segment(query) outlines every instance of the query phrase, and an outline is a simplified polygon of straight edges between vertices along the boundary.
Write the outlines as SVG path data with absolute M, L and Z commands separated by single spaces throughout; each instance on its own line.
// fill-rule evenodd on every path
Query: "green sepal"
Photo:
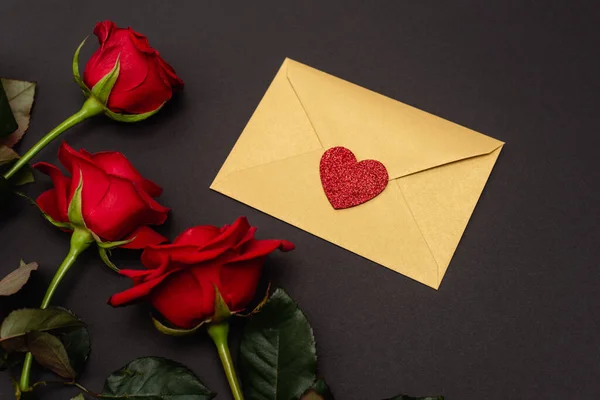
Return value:
M 243 313 L 241 312 L 234 312 L 234 313 L 237 317 L 248 318 L 255 314 L 259 312 L 266 303 L 268 301 L 271 291 L 272 282 L 269 282 L 267 288 L 265 292 L 265 296 L 261 300 L 251 311 Z
M 118 78 L 120 69 L 120 55 L 119 55 L 112 70 L 97 82 L 91 90 L 92 95 L 97 99 L 104 105 L 106 105 L 111 91 L 115 84 Z
M 81 49 L 85 43 L 88 37 L 86 37 L 81 43 L 76 50 L 74 54 L 72 65 L 73 75 L 75 81 L 82 90 L 87 98 L 90 94 L 90 89 L 86 86 L 82 79 L 80 75 L 79 68 L 79 54 Z
M 73 227 L 70 222 L 60 222 L 55 220 L 50 216 L 43 212 L 43 211 L 39 206 L 36 201 L 32 199 L 23 193 L 21 192 L 16 192 L 14 193 L 26 199 L 40 211 L 44 218 L 48 221 L 53 225 L 61 229 L 73 230 Z
M 109 252 L 110 250 L 100 247 L 98 247 L 99 254 L 101 259 L 105 264 L 106 265 L 114 271 L 118 273 L 121 270 L 110 260 L 109 256 Z
M 165 103 L 164 103 L 155 110 L 140 114 L 126 114 L 116 113 L 112 111 L 105 107 L 105 115 L 112 119 L 116 121 L 129 123 L 138 122 L 146 119 L 155 114 L 163 107 Z
M 192 328 L 188 329 L 175 328 L 167 326 L 152 315 L 152 320 L 153 324 L 158 331 L 164 334 L 178 337 L 183 336 L 187 336 L 191 335 L 195 333 L 208 321 L 204 321 Z
M 68 211 L 67 215 L 71 225 L 75 228 L 77 227 L 87 229 L 83 216 L 82 211 L 82 194 L 83 180 L 82 173 L 80 170 L 80 177 L 78 185 L 75 191 L 70 203 L 68 207 Z
M 233 315 L 226 303 L 216 285 L 213 284 L 215 292 L 215 298 L 214 309 L 215 309 L 213 317 L 211 318 L 211 322 L 218 323 L 229 319 Z
M 60 222 L 55 220 L 47 214 L 46 215 L 43 211 L 42 213 L 43 217 L 53 225 L 61 229 L 73 230 L 73 226 L 70 223 L 66 222 Z
M 135 240 L 135 237 L 130 239 L 118 241 L 103 241 L 95 234 L 93 234 L 95 240 L 98 247 L 104 249 L 109 250 L 126 245 L 130 243 L 134 240 Z

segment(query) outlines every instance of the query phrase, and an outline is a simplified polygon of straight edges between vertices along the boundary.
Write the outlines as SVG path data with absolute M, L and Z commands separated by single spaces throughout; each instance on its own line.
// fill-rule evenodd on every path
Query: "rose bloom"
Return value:
M 154 183 L 144 178 L 120 152 L 103 152 L 91 154 L 84 150 L 76 151 L 64 142 L 59 150 L 59 159 L 71 176 L 65 176 L 56 166 L 43 162 L 35 164 L 34 168 L 49 176 L 54 184 L 54 188 L 43 193 L 35 200 L 43 212 L 58 222 L 68 222 L 68 207 L 79 184 L 82 179 L 81 198 L 83 219 L 87 228 L 105 241 L 116 241 L 136 238 L 131 242 L 121 247 L 128 248 L 142 248 L 148 245 L 166 242 L 165 238 L 146 225 L 161 225 L 166 219 L 169 208 L 162 206 L 152 198 L 161 195 L 162 189 Z
M 134 286 L 126 291 L 113 295 L 108 302 L 114 306 L 120 306 L 144 297 L 148 298 L 155 309 L 163 315 L 174 326 L 186 329 L 196 326 L 214 315 L 215 309 L 216 286 L 230 310 L 235 313 L 244 310 L 254 297 L 261 274 L 264 261 L 267 255 L 275 250 L 290 251 L 295 247 L 292 243 L 282 240 L 258 240 L 254 238 L 256 228 L 250 226 L 246 218 L 242 216 L 231 225 L 226 225 L 221 228 L 213 226 L 197 226 L 184 231 L 172 244 L 149 246 L 144 250 L 141 260 L 147 270 L 120 270 L 121 274 L 133 279 Z
M 138 114 L 154 111 L 171 98 L 174 90 L 179 90 L 183 88 L 183 82 L 175 73 L 174 69 L 162 59 L 158 51 L 152 48 L 145 36 L 129 28 L 118 28 L 112 21 L 104 21 L 97 24 L 93 32 L 98 38 L 100 47 L 92 56 L 86 65 L 83 78 L 85 85 L 90 89 L 101 79 L 113 69 L 119 56 L 120 62 L 120 68 L 119 75 L 108 99 L 107 106 L 112 112 Z

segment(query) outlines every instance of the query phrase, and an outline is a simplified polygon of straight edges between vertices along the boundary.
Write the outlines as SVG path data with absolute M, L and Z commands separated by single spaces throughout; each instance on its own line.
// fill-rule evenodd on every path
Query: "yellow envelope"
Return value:
M 215 190 L 433 288 L 438 288 L 502 147 L 502 142 L 289 59 L 286 59 L 210 187 Z M 389 183 L 381 194 L 368 202 L 348 209 L 336 210 L 328 202 L 320 181 L 319 166 L 321 155 L 333 146 L 343 146 L 353 151 L 358 160 L 374 159 L 383 163 L 389 172 Z

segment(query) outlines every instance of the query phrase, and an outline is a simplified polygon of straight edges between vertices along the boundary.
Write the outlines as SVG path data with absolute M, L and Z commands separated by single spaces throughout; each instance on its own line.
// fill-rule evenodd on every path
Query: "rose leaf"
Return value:
M 58 337 L 64 346 L 68 356 L 71 365 L 76 373 L 80 372 L 86 363 L 91 351 L 91 344 L 88 330 L 85 326 L 81 326 L 76 329 L 70 330 Z
M 134 360 L 122 368 L 112 373 L 107 379 L 99 398 L 150 400 L 167 400 L 174 399 L 197 400 L 208 400 L 214 398 L 215 394 L 205 387 L 195 374 L 185 366 L 174 361 L 158 357 L 142 357 Z
M 32 354 L 35 360 L 43 366 L 49 369 L 61 377 L 66 378 L 74 379 L 76 374 L 70 363 L 68 355 L 64 345 L 57 337 L 45 332 L 31 332 L 27 334 L 27 345 L 28 349 Z
M 0 327 L 0 343 L 6 350 L 13 351 L 21 351 L 25 337 L 28 333 L 36 331 L 40 332 L 59 331 L 75 328 L 84 325 L 83 322 L 66 310 L 59 308 L 50 308 L 46 309 L 21 309 L 11 312 L 8 316 L 2 323 Z
M 30 277 L 31 272 L 38 269 L 38 265 L 36 262 L 27 264 L 23 263 L 18 269 L 12 272 L 5 277 L 0 281 L 0 296 L 8 296 L 16 293 L 26 284 Z
M 36 82 L 23 81 L 1 78 L 1 82 L 13 115 L 18 127 L 12 131 L 10 135 L 0 140 L 0 143 L 12 148 L 15 144 L 19 142 L 29 127 L 31 112 L 35 96 Z
M 4 138 L 8 136 L 17 130 L 18 125 L 10 107 L 7 95 L 4 89 L 1 80 L 0 82 L 0 138 Z
M 240 346 L 240 366 L 241 378 L 247 400 L 285 400 L 297 398 L 310 388 L 316 378 L 316 347 L 312 329 L 308 321 L 296 303 L 281 289 L 277 289 L 264 305 L 259 312 L 252 316 L 244 329 L 243 335 Z

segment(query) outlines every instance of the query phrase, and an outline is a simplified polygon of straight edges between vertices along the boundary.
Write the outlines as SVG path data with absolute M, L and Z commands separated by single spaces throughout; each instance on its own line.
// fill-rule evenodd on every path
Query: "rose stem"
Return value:
M 45 309 L 47 308 L 58 286 L 70 268 L 75 262 L 78 256 L 93 242 L 93 238 L 89 232 L 84 230 L 76 229 L 73 233 L 71 239 L 70 249 L 66 257 L 61 264 L 55 274 L 46 292 L 41 304 L 40 308 Z M 20 389 L 24 392 L 30 390 L 30 373 L 33 359 L 32 354 L 28 352 L 25 357 L 24 363 L 19 385 Z
M 11 168 L 11 169 L 4 174 L 4 178 L 8 180 L 15 174 L 25 165 L 40 151 L 47 145 L 59 136 L 63 132 L 86 119 L 99 114 L 103 112 L 104 109 L 102 104 L 98 100 L 93 97 L 89 97 L 85 102 L 80 110 L 65 120 L 48 133 L 21 157 L 17 161 Z
M 229 329 L 229 324 L 226 321 L 210 324 L 207 329 L 208 333 L 213 340 L 215 344 L 231 389 L 233 396 L 235 400 L 243 400 L 243 395 L 236 375 L 227 340 Z

